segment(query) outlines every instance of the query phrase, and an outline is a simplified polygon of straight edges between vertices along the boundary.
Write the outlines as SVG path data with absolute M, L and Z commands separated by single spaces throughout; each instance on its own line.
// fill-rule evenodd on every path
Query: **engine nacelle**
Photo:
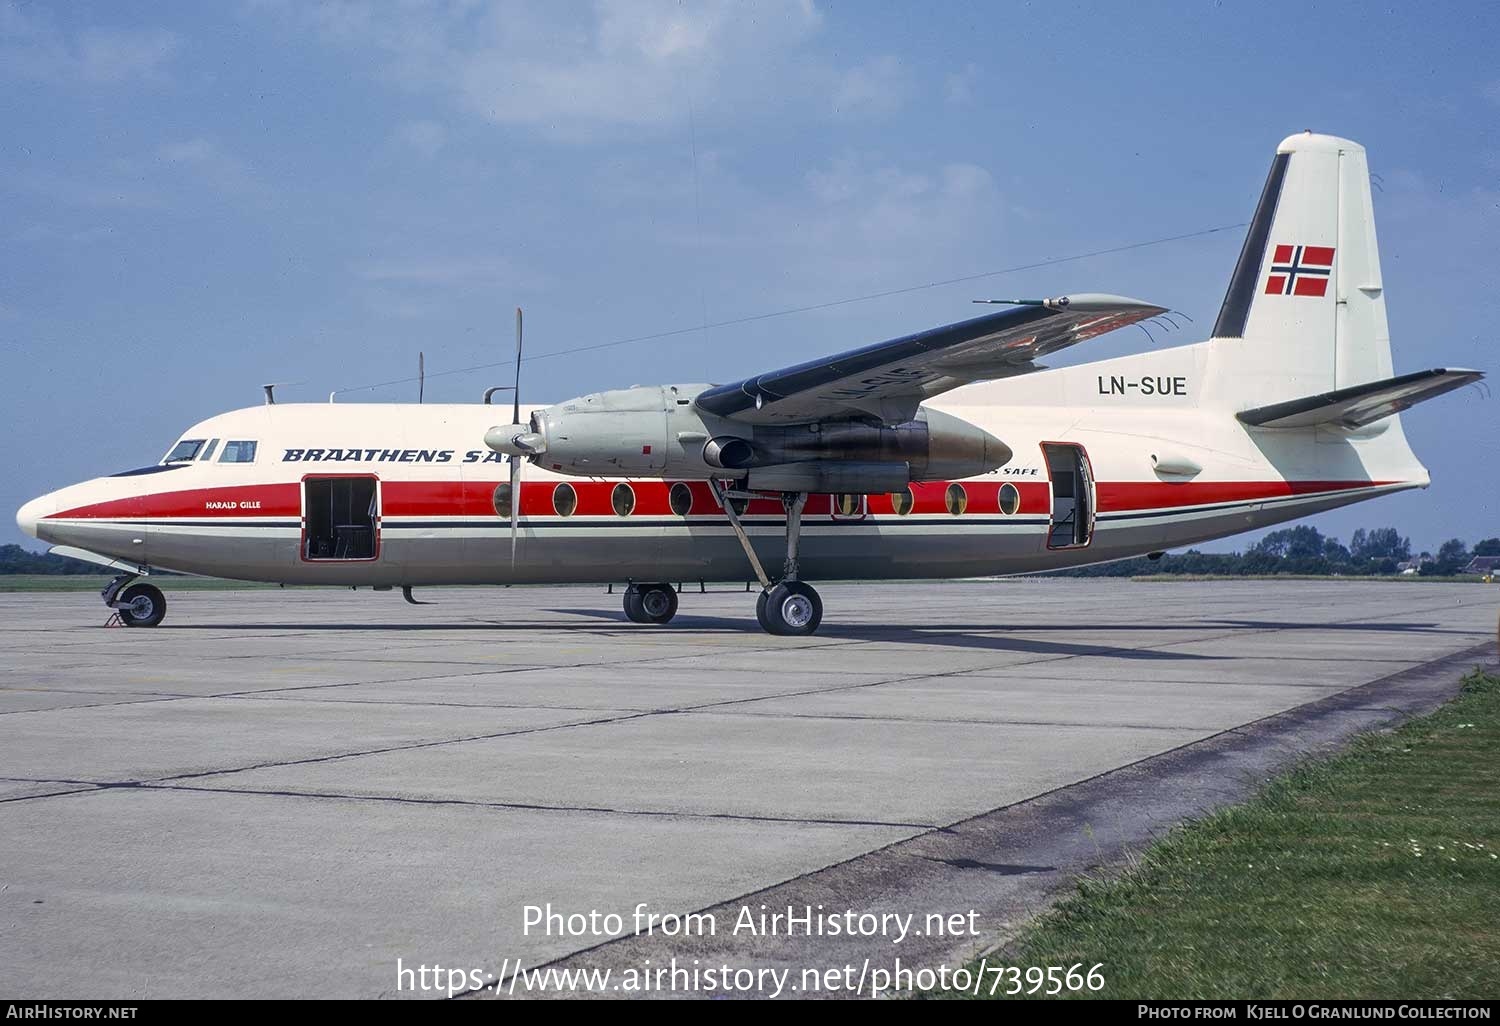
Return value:
M 975 476 L 999 468 L 1013 455 L 1004 443 L 971 423 L 935 410 L 921 409 L 913 422 L 885 427 L 852 420 L 789 426 L 754 426 L 704 413 L 692 401 L 707 385 L 637 387 L 590 394 L 534 412 L 529 426 L 498 426 L 486 434 L 487 445 L 506 454 L 523 456 L 555 472 L 584 476 L 622 476 L 698 480 L 728 478 L 790 482 L 843 480 L 838 464 L 859 465 L 858 479 L 880 484 L 883 492 L 904 471 L 906 481 L 949 480 Z M 793 464 L 798 470 L 769 471 Z

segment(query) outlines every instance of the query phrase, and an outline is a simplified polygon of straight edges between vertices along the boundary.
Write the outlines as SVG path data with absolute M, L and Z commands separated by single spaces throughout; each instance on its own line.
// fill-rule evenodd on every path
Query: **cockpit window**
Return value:
M 205 462 L 211 461 L 215 450 L 219 442 L 219 438 L 214 438 L 209 441 L 198 459 Z
M 254 463 L 256 455 L 257 442 L 250 440 L 233 440 L 225 443 L 220 459 L 220 463 Z
M 162 461 L 167 464 L 192 461 L 204 444 L 204 439 L 185 439 L 178 442 Z

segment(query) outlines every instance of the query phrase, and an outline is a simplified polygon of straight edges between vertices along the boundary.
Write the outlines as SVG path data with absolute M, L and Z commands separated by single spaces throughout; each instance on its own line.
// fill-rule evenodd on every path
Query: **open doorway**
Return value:
M 378 480 L 373 476 L 306 477 L 303 482 L 303 558 L 309 561 L 374 560 L 378 553 Z
M 1052 490 L 1052 510 L 1047 543 L 1049 548 L 1079 547 L 1089 545 L 1094 525 L 1094 486 L 1086 452 L 1078 445 L 1055 443 L 1043 443 Z

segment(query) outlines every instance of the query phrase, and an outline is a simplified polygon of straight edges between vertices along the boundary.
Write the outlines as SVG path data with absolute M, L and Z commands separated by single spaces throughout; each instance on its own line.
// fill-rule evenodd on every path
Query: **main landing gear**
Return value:
M 153 585 L 139 581 L 135 576 L 121 576 L 112 580 L 101 593 L 106 605 L 113 609 L 123 625 L 129 627 L 154 627 L 161 623 L 166 613 L 166 601 L 162 592 Z
M 624 610 L 627 618 L 636 623 L 645 624 L 665 624 L 673 618 L 678 608 L 678 594 L 669 583 L 649 583 L 643 584 L 631 583 L 624 594 Z
M 784 492 L 781 499 L 786 516 L 786 553 L 781 580 L 773 586 L 750 542 L 727 491 L 716 481 L 710 481 L 711 486 L 763 588 L 756 605 L 757 620 L 767 633 L 779 636 L 805 636 L 813 634 L 819 627 L 823 612 L 822 600 L 815 589 L 799 579 L 799 557 L 801 518 L 808 499 L 808 492 Z
M 800 520 L 809 497 L 805 492 L 782 492 L 781 500 L 786 514 L 786 555 L 780 580 L 773 584 L 748 538 L 732 500 L 751 498 L 748 494 L 731 492 L 718 481 L 710 480 L 710 484 L 733 529 L 762 588 L 756 603 L 757 620 L 767 633 L 779 636 L 805 636 L 813 634 L 821 623 L 823 608 L 821 598 L 813 587 L 799 579 Z M 678 610 L 678 593 L 669 583 L 632 583 L 623 594 L 624 612 L 630 621 L 642 624 L 666 624 Z

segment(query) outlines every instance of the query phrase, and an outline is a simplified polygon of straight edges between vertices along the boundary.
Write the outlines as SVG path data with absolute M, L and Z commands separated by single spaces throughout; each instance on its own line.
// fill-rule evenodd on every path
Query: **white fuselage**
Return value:
M 22 526 L 42 540 L 115 558 L 126 564 L 238 579 L 296 584 L 397 585 L 749 580 L 749 563 L 705 481 L 672 490 L 673 481 L 580 478 L 522 465 L 515 564 L 508 518 L 495 510 L 495 488 L 508 480 L 507 464 L 481 442 L 488 428 L 508 420 L 506 409 L 481 405 L 282 404 L 238 410 L 202 421 L 183 437 L 216 442 L 214 456 L 145 472 L 98 478 L 34 499 L 17 516 Z M 1255 430 L 1236 421 L 1231 398 L 1212 394 L 1217 341 L 961 388 L 927 404 L 984 428 L 1012 449 L 1008 465 L 974 479 L 913 484 L 907 496 L 811 497 L 804 516 L 800 571 L 805 579 L 932 578 L 1022 573 L 1123 558 L 1231 535 L 1405 488 L 1426 486 L 1427 474 L 1408 449 L 1397 417 L 1365 432 Z M 742 517 L 761 560 L 775 569 L 784 555 L 784 513 L 775 497 L 752 501 Z M 1064 485 L 1044 455 L 1044 444 L 1082 449 L 1079 475 Z M 253 462 L 220 462 L 231 441 L 256 443 Z M 366 478 L 370 491 L 333 493 L 323 478 Z M 1089 521 L 1073 533 L 1055 525 L 1076 511 Z

